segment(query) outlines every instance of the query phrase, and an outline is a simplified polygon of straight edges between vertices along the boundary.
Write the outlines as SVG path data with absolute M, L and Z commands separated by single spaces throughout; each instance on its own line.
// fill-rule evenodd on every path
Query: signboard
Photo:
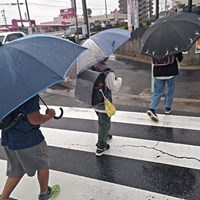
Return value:
M 127 0 L 127 11 L 128 25 L 128 30 L 132 31 L 132 27 L 134 26 L 134 9 L 133 8 L 134 4 L 135 4 L 133 0 Z
M 138 0 L 135 0 L 135 13 L 134 18 L 135 16 L 134 23 L 134 29 L 135 31 L 138 27 L 139 29 L 139 15 L 138 4 Z
M 132 30 L 134 27 L 134 29 L 139 28 L 139 20 L 138 5 L 138 0 L 127 0 L 127 10 L 128 26 L 128 30 Z
M 70 8 L 66 9 L 60 9 L 60 16 L 64 17 L 62 18 L 65 19 L 74 18 L 75 16 L 75 9 L 73 8 Z
M 195 53 L 200 53 L 200 38 L 196 41 L 195 46 Z

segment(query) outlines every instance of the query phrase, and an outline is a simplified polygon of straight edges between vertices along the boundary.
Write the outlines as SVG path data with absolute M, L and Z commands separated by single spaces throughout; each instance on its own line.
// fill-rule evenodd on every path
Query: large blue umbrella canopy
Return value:
M 41 92 L 47 88 L 55 84 L 64 80 L 67 74 L 71 67 L 79 56 L 86 48 L 80 46 L 70 41 L 66 40 L 53 36 L 41 34 L 34 34 L 13 41 L 0 47 L 0 89 L 1 93 L 0 102 L 0 120 L 4 118 L 8 114 L 20 105 L 37 94 Z
M 112 28 L 100 32 L 92 36 L 84 42 L 82 46 L 87 48 L 88 50 L 83 53 L 79 58 L 77 64 L 77 71 L 79 72 L 85 69 L 86 68 L 90 67 L 101 61 L 105 58 L 108 57 L 131 37 L 131 31 L 123 29 L 117 28 Z
M 107 58 L 108 57 L 117 49 L 130 38 L 131 31 L 125 30 L 126 29 L 115 28 L 111 28 L 113 29 L 108 29 L 100 32 L 90 37 L 90 39 L 94 41 L 104 54 Z

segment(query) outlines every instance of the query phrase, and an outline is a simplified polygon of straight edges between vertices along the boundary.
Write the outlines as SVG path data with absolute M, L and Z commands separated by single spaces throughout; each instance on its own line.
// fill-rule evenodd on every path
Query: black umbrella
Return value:
M 148 55 L 157 59 L 160 60 L 170 55 L 173 55 L 181 52 L 188 51 L 200 36 L 200 16 L 194 13 L 187 13 L 183 12 L 181 13 L 174 13 L 168 16 L 159 19 L 146 30 L 142 37 L 142 47 L 141 54 Z

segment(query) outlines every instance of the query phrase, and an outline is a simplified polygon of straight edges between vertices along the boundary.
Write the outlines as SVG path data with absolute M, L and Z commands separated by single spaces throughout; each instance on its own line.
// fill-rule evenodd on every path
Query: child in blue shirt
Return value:
M 46 200 L 55 197 L 59 194 L 60 190 L 59 185 L 55 185 L 51 187 L 48 186 L 49 174 L 49 158 L 47 145 L 43 135 L 40 129 L 40 125 L 52 119 L 55 115 L 55 109 L 47 109 L 45 114 L 40 113 L 39 99 L 39 95 L 36 95 L 18 108 L 17 109 L 21 112 L 25 114 L 25 116 L 13 126 L 13 127 L 6 131 L 2 130 L 2 147 L 3 145 L 7 156 L 7 175 L 8 177 L 1 195 L 0 199 L 4 200 L 9 198 L 12 192 L 19 182 L 25 173 L 29 176 L 34 176 L 37 171 L 39 185 L 40 187 L 40 193 L 38 197 L 39 200 Z

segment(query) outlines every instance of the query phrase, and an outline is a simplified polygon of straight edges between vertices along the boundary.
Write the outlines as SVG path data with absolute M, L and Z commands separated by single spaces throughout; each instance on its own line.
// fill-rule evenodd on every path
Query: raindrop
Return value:
M 195 33 L 198 37 L 200 34 L 197 30 Z
M 178 47 L 175 47 L 175 51 L 178 51 Z

